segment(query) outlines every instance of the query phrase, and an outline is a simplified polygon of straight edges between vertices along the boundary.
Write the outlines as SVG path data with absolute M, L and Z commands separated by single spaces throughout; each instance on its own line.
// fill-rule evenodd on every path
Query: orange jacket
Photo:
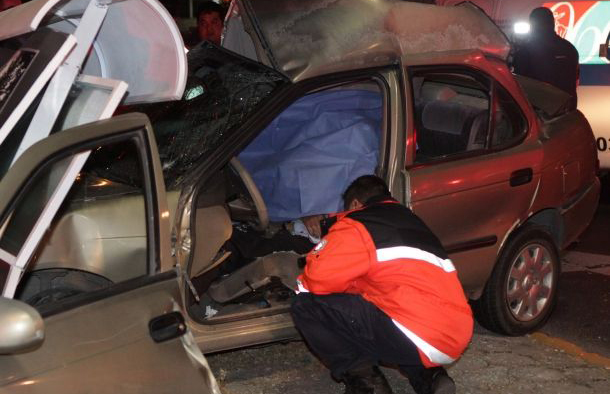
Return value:
M 473 325 L 472 314 L 452 263 L 448 258 L 439 241 L 423 222 L 408 209 L 391 199 L 370 204 L 364 208 L 338 215 L 338 219 L 318 245 L 307 256 L 307 263 L 298 283 L 300 291 L 309 291 L 316 294 L 343 293 L 360 294 L 390 316 L 399 329 L 418 347 L 424 365 L 429 366 L 451 363 L 459 357 L 466 347 L 472 335 Z

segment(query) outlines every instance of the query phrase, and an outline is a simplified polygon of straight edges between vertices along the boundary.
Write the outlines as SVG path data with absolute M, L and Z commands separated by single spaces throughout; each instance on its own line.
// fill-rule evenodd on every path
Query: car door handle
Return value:
M 511 188 L 513 187 L 525 184 L 531 182 L 533 175 L 533 170 L 530 168 L 520 169 L 512 172 L 509 180 Z
M 148 325 L 150 335 L 155 343 L 163 342 L 183 335 L 186 331 L 186 326 L 184 318 L 180 312 L 173 312 L 158 316 L 150 320 Z

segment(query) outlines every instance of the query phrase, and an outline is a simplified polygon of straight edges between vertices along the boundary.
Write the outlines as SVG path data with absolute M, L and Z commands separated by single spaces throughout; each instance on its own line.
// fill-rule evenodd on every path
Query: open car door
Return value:
M 182 315 L 183 305 L 180 272 L 178 268 L 161 271 L 161 261 L 170 259 L 168 214 L 162 174 L 153 134 L 147 118 L 140 114 L 130 114 L 56 133 L 26 150 L 0 182 L 0 284 L 6 297 L 12 296 L 25 268 L 22 264 L 37 246 L 50 222 L 61 209 L 63 198 L 76 192 L 72 186 L 81 182 L 87 172 L 106 176 L 95 185 L 102 186 L 110 182 L 117 184 L 121 178 L 112 178 L 114 173 L 106 172 L 108 152 L 134 153 L 131 167 L 138 170 L 129 177 L 133 189 L 140 190 L 146 230 L 146 253 L 129 263 L 144 264 L 146 273 L 118 283 L 110 283 L 94 291 L 75 294 L 68 298 L 49 299 L 36 307 L 44 318 L 45 340 L 39 348 L 16 354 L 0 355 L 0 392 L 62 393 L 100 393 L 138 390 L 147 392 L 220 393 L 207 364 L 196 345 Z M 111 219 L 121 223 L 119 217 Z

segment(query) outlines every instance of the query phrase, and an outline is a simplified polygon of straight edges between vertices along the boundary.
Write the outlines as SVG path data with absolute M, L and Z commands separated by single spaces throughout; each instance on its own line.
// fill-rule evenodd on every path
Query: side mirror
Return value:
M 610 60 L 610 54 L 609 50 L 610 42 L 610 32 L 608 36 L 606 39 L 605 43 L 601 44 L 600 43 L 599 52 L 599 56 L 608 60 Z
M 41 344 L 44 339 L 44 326 L 42 318 L 38 312 L 32 307 L 20 301 L 2 297 L 0 297 L 0 354 L 12 354 L 29 350 Z

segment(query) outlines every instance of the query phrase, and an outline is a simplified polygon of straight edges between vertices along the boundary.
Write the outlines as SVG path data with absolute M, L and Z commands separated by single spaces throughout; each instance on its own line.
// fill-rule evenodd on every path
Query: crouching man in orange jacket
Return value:
M 470 341 L 473 329 L 472 314 L 454 268 L 439 240 L 423 222 L 407 208 L 392 198 L 385 182 L 376 176 L 366 175 L 355 180 L 347 189 L 343 197 L 347 211 L 336 216 L 336 220 L 322 240 L 307 256 L 304 272 L 298 279 L 299 292 L 294 300 L 291 311 L 295 324 L 311 349 L 330 370 L 334 378 L 344 383 L 348 394 L 364 393 L 385 394 L 392 393 L 390 386 L 378 367 L 379 363 L 396 367 L 407 376 L 416 393 L 455 393 L 455 384 L 441 365 L 452 363 L 458 359 Z

